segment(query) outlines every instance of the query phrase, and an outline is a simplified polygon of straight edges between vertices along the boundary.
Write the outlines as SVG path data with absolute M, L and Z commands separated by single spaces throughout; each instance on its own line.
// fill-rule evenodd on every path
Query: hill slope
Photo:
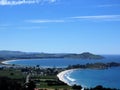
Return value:
M 79 54 L 74 54 L 76 53 L 70 54 L 57 54 L 43 53 L 38 53 L 40 52 L 36 53 L 32 52 L 33 53 L 29 52 L 31 53 L 26 52 L 14 51 L 7 51 L 3 50 L 5 51 L 0 51 L 0 60 L 13 59 L 31 59 L 35 58 L 33 59 L 38 58 L 73 58 L 88 59 L 100 59 L 105 58 L 103 56 L 92 54 L 88 52 L 83 53 Z

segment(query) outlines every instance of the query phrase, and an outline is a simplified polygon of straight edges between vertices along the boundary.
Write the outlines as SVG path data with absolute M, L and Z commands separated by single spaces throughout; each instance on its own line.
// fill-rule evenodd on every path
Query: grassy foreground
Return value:
M 31 75 L 30 80 L 34 81 L 36 86 L 36 88 L 40 89 L 43 90 L 41 89 L 46 90 L 72 90 L 71 87 L 60 81 L 58 79 L 56 75 L 42 75 L 44 76 L 38 75 Z M 0 77 L 6 77 L 11 79 L 14 80 L 18 81 L 18 82 L 22 84 L 20 85 L 24 85 L 26 78 L 26 76 L 29 74 L 27 72 L 29 71 L 25 72 L 22 72 L 22 69 L 18 68 L 19 69 L 11 68 L 3 68 L 1 69 L 0 70 Z
M 49 90 L 72 90 L 71 87 L 58 80 L 58 78 L 54 75 L 50 76 L 44 76 L 38 77 L 34 77 L 33 80 L 37 82 L 36 85 L 37 88 L 44 88 L 45 90 L 45 88 Z M 35 80 L 35 78 L 36 78 L 36 79 Z

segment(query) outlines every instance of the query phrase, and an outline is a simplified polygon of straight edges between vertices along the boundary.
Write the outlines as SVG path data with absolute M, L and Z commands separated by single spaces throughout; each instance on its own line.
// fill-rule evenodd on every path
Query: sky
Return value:
M 0 50 L 24 51 L 29 52 L 36 52 L 57 53 L 76 53 L 89 52 L 97 54 L 120 54 L 120 0 L 0 0 Z

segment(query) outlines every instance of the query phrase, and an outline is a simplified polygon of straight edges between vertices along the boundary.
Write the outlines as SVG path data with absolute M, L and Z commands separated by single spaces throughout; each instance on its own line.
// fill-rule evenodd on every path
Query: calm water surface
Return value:
M 55 59 L 56 58 L 52 59 L 51 58 L 49 59 L 50 58 L 46 59 L 29 59 L 27 60 L 28 59 L 16 60 L 6 61 L 3 63 L 12 64 L 20 65 L 27 66 L 34 66 L 39 65 L 43 67 L 64 67 L 69 65 L 82 64 L 90 63 L 101 62 L 107 63 L 108 62 L 120 62 L 120 56 L 118 55 L 107 55 L 109 56 L 105 56 L 105 59 L 97 60 L 92 60 L 78 59 L 63 59 L 61 58 L 57 59 L 59 58 Z
M 76 70 L 69 74 L 69 77 L 75 79 L 75 84 L 81 85 L 85 87 L 94 87 L 98 85 L 101 85 L 105 87 L 117 88 L 120 89 L 120 67 L 113 67 L 115 68 L 111 68 L 103 70 L 93 70 L 89 69 L 83 70 Z

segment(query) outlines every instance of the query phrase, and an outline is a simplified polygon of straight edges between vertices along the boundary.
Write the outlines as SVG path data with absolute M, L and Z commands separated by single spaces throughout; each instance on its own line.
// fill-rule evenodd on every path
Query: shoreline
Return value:
M 4 60 L 6 61 L 1 61 L 1 64 L 8 65 L 9 63 L 7 62 L 14 61 L 18 61 L 16 60 Z
M 61 72 L 57 74 L 57 76 L 59 79 L 61 81 L 65 83 L 70 86 L 74 85 L 76 81 L 75 79 L 69 77 L 69 74 L 73 72 L 75 70 L 79 70 L 77 69 L 69 69 L 71 70 L 66 70 Z
M 76 70 L 81 70 L 79 69 L 69 69 L 71 70 L 66 70 L 61 72 L 57 74 L 58 79 L 63 82 L 70 86 L 77 85 L 76 80 L 72 78 L 69 77 L 69 74 Z M 83 89 L 86 88 L 86 86 L 82 85 L 81 84 L 82 88 L 81 90 L 85 90 Z
M 17 59 L 7 59 L 9 60 L 5 59 L 7 60 L 0 60 L 0 65 L 5 65 L 9 66 L 10 65 L 11 66 L 13 64 L 6 63 L 12 61 L 17 61 Z
M 0 65 L 5 65 L 5 66 L 12 66 L 13 64 L 11 64 L 9 62 L 13 61 L 28 60 L 28 59 L 9 59 L 9 60 L 2 60 L 0 61 Z M 18 64 L 14 64 L 15 66 L 22 66 L 22 67 L 35 67 L 36 65 L 33 65 L 33 66 L 30 65 L 30 66 L 29 65 L 18 65 Z M 42 68 L 54 68 L 53 66 L 41 66 Z M 66 68 L 66 66 L 62 66 L 62 67 L 56 67 L 56 68 Z M 37 59 L 34 59 L 37 60 Z M 40 58 L 41 59 L 41 58 Z M 30 59 L 29 59 L 30 60 Z M 32 59 L 31 59 L 32 60 Z M 38 59 L 39 60 L 39 59 Z
M 61 81 L 65 83 L 70 86 L 75 85 L 76 83 L 76 85 L 80 85 L 84 88 L 88 88 L 87 87 L 86 85 L 85 87 L 83 82 L 79 84 L 77 84 L 77 82 L 75 81 L 78 81 L 70 77 L 70 74 L 75 71 L 78 70 L 84 70 L 80 68 L 77 69 L 71 69 L 65 70 L 65 68 L 63 72 L 62 70 L 61 72 L 57 74 L 57 76 L 59 79 Z M 17 59 L 9 60 L 11 59 L 7 60 L 2 60 L 0 61 L 2 64 L 0 65 L 11 65 L 9 64 L 5 63 L 11 61 L 17 61 Z M 89 68 L 88 67 L 88 69 L 89 69 Z
M 8 63 L 4 63 L 4 62 L 9 62 L 9 61 L 17 61 L 17 60 L 28 60 L 28 59 L 6 59 L 6 60 L 0 60 L 0 65 L 12 65 Z M 41 58 L 40 58 L 41 59 Z M 30 60 L 30 59 L 29 60 Z

